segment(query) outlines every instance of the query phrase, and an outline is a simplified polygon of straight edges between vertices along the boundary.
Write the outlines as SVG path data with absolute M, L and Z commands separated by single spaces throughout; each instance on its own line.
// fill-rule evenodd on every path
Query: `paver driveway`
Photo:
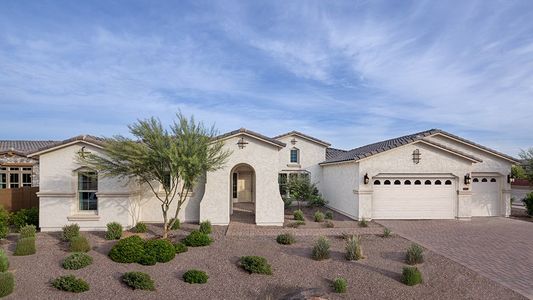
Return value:
M 378 220 L 377 222 L 389 228 L 394 232 L 427 248 L 451 259 L 483 275 L 528 297 L 533 299 L 533 223 L 505 218 L 493 217 L 491 218 L 474 218 L 470 221 L 446 220 Z

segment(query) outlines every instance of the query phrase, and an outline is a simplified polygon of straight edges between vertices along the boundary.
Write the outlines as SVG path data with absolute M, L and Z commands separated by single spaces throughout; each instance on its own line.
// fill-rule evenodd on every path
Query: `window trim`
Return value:
M 298 148 L 294 147 L 290 149 L 289 156 L 289 163 L 294 164 L 299 164 L 300 162 L 300 150 Z M 296 154 L 296 161 L 293 161 L 293 150 Z
M 98 195 L 97 197 L 98 189 L 98 181 L 99 177 L 97 172 L 92 170 L 90 170 L 84 169 L 86 170 L 81 170 L 77 172 L 76 171 L 77 185 L 77 190 L 76 188 L 77 194 L 77 211 L 81 213 L 97 213 L 98 211 Z M 81 181 L 80 182 L 81 178 L 79 177 L 84 175 L 82 174 L 88 174 L 90 173 L 94 173 L 96 178 L 96 190 L 90 189 L 81 189 L 80 185 Z M 82 206 L 82 201 L 81 197 L 82 193 L 94 193 L 94 195 L 96 203 L 96 209 L 83 209 Z M 89 208 L 90 205 L 88 201 L 87 207 Z
M 5 178 L 5 181 L 0 182 L 0 189 L 9 189 L 13 188 L 32 187 L 33 185 L 33 165 L 0 165 L 0 174 L 4 174 Z M 29 174 L 29 182 L 24 182 L 24 176 Z M 11 177 L 16 177 L 16 181 L 14 178 Z

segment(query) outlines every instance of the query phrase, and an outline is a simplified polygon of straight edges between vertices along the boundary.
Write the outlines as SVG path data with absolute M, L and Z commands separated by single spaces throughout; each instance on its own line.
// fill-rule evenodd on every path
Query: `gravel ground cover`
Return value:
M 305 221 L 305 225 L 298 226 L 298 230 L 299 229 L 326 228 L 325 218 L 324 222 L 314 222 L 314 213 L 318 210 L 325 214 L 325 213 L 329 211 L 333 213 L 333 219 L 331 220 L 335 226 L 334 228 L 357 228 L 359 222 L 351 219 L 343 215 L 336 212 L 325 207 L 310 207 L 302 205 L 300 208 L 304 215 Z M 285 209 L 285 219 L 284 226 L 288 226 L 290 224 L 295 222 L 293 212 L 298 209 L 298 206 L 293 206 Z M 382 227 L 369 221 L 368 221 L 369 227 Z
M 37 237 L 37 254 L 24 257 L 13 257 L 14 237 L 3 243 L 2 248 L 7 249 L 11 265 L 10 269 L 15 275 L 16 285 L 14 293 L 5 299 L 215 299 L 292 299 L 297 299 L 302 296 L 318 295 L 328 299 L 359 299 L 368 298 L 391 299 L 456 299 L 460 298 L 479 299 L 524 299 L 521 295 L 485 278 L 466 268 L 430 251 L 426 251 L 426 262 L 419 267 L 424 277 L 424 283 L 414 287 L 408 287 L 399 282 L 405 250 L 412 243 L 398 236 L 384 238 L 374 235 L 362 236 L 363 253 L 366 257 L 363 261 L 349 262 L 344 259 L 344 241 L 337 237 L 330 237 L 332 254 L 330 259 L 323 261 L 310 260 L 311 249 L 317 237 L 298 237 L 295 244 L 287 246 L 277 244 L 274 238 L 266 236 L 250 237 L 225 236 L 226 227 L 214 226 L 214 243 L 209 247 L 189 248 L 188 252 L 179 254 L 169 263 L 146 266 L 135 264 L 123 264 L 112 262 L 106 255 L 115 241 L 105 241 L 103 232 L 85 233 L 94 248 L 87 253 L 94 258 L 93 264 L 83 269 L 73 271 L 62 269 L 61 262 L 68 254 L 67 245 L 59 240 L 59 234 L 39 233 Z M 85 279 L 90 285 L 90 290 L 79 295 L 59 291 L 50 286 L 50 281 L 59 276 L 70 274 Z M 250 274 L 237 267 L 238 258 L 245 255 L 257 255 L 266 257 L 272 266 L 273 276 Z M 150 274 L 156 285 L 155 292 L 132 290 L 121 283 L 120 276 L 126 271 L 141 271 Z M 199 269 L 207 272 L 210 281 L 202 285 L 187 284 L 182 279 L 182 274 L 190 269 Z M 330 280 L 342 276 L 348 280 L 348 290 L 346 294 L 332 293 Z M 175 232 L 174 238 L 179 239 L 198 226 L 184 223 L 183 229 Z M 146 235 L 149 239 L 154 232 L 149 231 Z

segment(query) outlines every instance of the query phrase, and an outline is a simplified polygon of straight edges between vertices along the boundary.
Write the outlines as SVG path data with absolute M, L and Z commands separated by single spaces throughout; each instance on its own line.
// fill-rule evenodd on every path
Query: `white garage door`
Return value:
M 472 207 L 471 205 L 472 216 L 498 216 L 499 208 L 499 204 L 501 197 L 500 179 L 496 177 L 481 177 L 474 176 L 472 180 Z
M 373 179 L 373 218 L 378 219 L 453 219 L 455 216 L 455 203 L 456 195 L 455 180 L 451 178 L 428 178 L 426 179 L 416 178 Z

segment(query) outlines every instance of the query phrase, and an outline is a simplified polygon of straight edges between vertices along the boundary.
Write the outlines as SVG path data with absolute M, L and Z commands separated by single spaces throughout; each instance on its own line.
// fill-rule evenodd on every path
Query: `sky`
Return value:
M 243 127 L 271 136 L 297 130 L 329 142 L 336 148 L 350 149 L 366 144 L 433 128 L 439 128 L 511 155 L 533 145 L 533 1 L 464 1 L 206 1 L 41 1 L 7 0 L 0 4 L 0 139 L 64 139 L 81 134 L 103 136 L 128 135 L 128 124 L 153 116 L 170 125 L 177 110 L 215 127 L 222 133 Z

